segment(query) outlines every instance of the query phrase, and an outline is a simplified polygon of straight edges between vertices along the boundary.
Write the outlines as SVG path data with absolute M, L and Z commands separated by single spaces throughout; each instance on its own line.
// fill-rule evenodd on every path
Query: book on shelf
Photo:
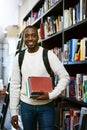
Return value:
M 75 77 L 70 77 L 69 90 L 69 97 L 71 98 L 75 98 Z
M 28 81 L 29 91 L 30 97 L 39 96 L 40 96 L 42 91 L 47 92 L 51 92 L 53 89 L 52 82 L 52 78 L 50 77 L 28 77 Z
M 69 26 L 69 11 L 70 10 L 66 9 L 64 11 L 64 28 L 70 27 Z
M 74 130 L 78 130 L 79 126 L 80 113 L 80 109 L 74 109 L 74 113 L 73 124 L 73 128 Z
M 44 10 L 44 14 L 49 8 L 48 6 L 49 2 L 48 0 L 47 0 L 45 0 L 43 6 Z
M 76 74 L 76 99 L 79 101 L 83 101 L 84 99 L 84 92 L 83 79 L 83 74 L 78 74 L 80 73 Z
M 63 111 L 63 125 L 62 123 L 63 127 L 62 125 L 62 130 L 69 130 L 70 128 L 70 111 Z
M 79 126 L 80 113 L 80 109 L 74 108 L 70 108 L 70 130 L 78 130 Z
M 74 60 L 76 61 L 80 61 L 80 40 L 78 40 L 75 53 L 74 56 Z
M 87 103 L 87 75 L 85 73 L 83 76 L 83 80 L 84 92 L 84 102 Z
M 81 62 L 83 60 L 85 60 L 85 42 L 87 39 L 87 38 L 83 38 L 82 40 L 81 38 L 80 45 L 80 58 Z
M 74 61 L 75 51 L 76 51 L 78 39 L 73 39 L 75 38 L 69 40 L 69 61 Z
M 87 18 L 87 0 L 85 0 L 85 18 Z
M 85 60 L 87 60 L 87 40 L 85 40 Z
M 70 108 L 70 130 L 73 130 L 74 124 L 74 108 Z
M 44 24 L 42 23 L 40 23 L 40 38 L 43 39 L 44 39 Z
M 73 24 L 73 8 L 71 7 L 69 7 L 69 25 L 72 26 Z
M 81 109 L 79 122 L 79 130 L 81 130 L 83 123 L 85 113 L 86 115 L 87 113 L 87 108 L 83 107 Z
M 87 114 L 84 114 L 83 116 L 82 123 L 81 130 L 87 130 Z
M 80 20 L 80 2 L 78 2 L 75 7 L 76 15 L 76 22 L 77 24 Z
M 80 20 L 82 20 L 86 18 L 87 14 L 86 15 L 87 11 L 86 13 L 87 9 L 87 0 L 80 0 Z

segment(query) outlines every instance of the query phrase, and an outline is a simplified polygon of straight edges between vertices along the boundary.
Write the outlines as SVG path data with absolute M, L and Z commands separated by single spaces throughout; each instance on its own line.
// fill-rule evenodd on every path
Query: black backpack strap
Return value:
M 48 50 L 47 49 L 43 49 L 43 60 L 47 71 L 50 75 L 52 78 L 54 75 L 54 73 L 51 68 L 50 65 L 48 57 Z
M 48 57 L 48 50 L 47 49 L 43 49 L 43 58 L 44 64 L 48 73 L 49 73 L 52 78 L 53 87 L 54 89 L 55 83 L 55 78 L 54 73 L 51 68 L 50 65 Z
M 18 60 L 20 71 L 21 76 L 22 76 L 21 72 L 21 68 L 24 56 L 25 52 L 25 50 L 23 50 L 19 52 Z

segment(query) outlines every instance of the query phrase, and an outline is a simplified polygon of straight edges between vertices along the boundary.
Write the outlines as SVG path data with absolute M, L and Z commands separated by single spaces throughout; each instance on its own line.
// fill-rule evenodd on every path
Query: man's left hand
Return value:
M 48 92 L 45 92 L 41 91 L 40 94 L 42 94 L 34 99 L 41 100 L 45 100 L 49 99 L 49 95 Z

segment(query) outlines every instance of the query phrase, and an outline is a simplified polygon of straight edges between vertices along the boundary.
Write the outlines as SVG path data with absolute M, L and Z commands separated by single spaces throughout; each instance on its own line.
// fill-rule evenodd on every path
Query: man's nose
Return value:
M 33 38 L 30 34 L 29 39 L 30 40 L 34 39 Z

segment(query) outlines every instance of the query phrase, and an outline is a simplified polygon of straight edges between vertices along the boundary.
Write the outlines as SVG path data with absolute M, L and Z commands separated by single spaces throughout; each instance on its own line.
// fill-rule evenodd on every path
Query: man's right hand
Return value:
M 20 128 L 19 127 L 18 122 L 18 115 L 16 115 L 12 117 L 11 122 L 12 126 L 16 129 Z

